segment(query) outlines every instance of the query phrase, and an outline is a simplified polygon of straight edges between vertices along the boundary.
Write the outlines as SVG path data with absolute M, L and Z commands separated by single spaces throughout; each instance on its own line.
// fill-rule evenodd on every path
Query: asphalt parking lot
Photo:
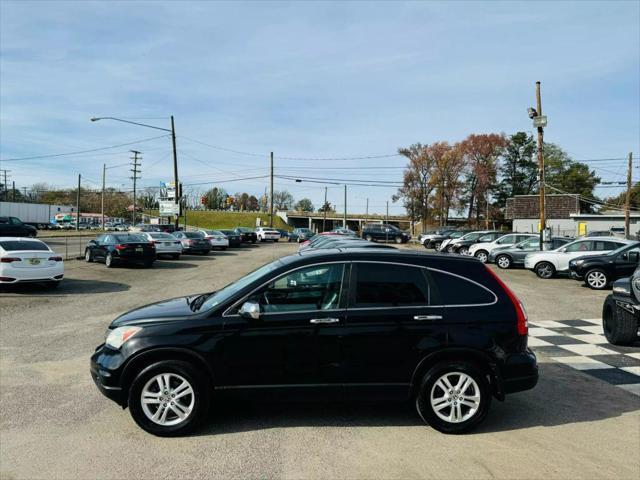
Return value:
M 189 438 L 156 438 L 137 428 L 128 413 L 98 393 L 89 376 L 88 359 L 95 346 L 102 342 L 106 326 L 117 315 L 132 308 L 169 297 L 214 290 L 270 260 L 295 251 L 296 245 L 281 242 L 216 252 L 207 257 L 185 256 L 178 261 L 157 261 L 153 268 L 107 268 L 102 264 L 66 261 L 66 278 L 57 290 L 40 292 L 34 287 L 0 292 L 0 478 L 366 478 L 640 478 L 640 396 L 558 362 L 539 352 L 541 381 L 534 390 L 509 396 L 505 403 L 495 401 L 487 419 L 478 431 L 462 436 L 445 436 L 424 425 L 410 404 L 252 404 L 214 405 L 207 426 Z M 524 302 L 531 321 L 539 323 L 598 318 L 606 292 L 595 292 L 567 279 L 540 280 L 526 270 L 499 271 L 500 275 Z

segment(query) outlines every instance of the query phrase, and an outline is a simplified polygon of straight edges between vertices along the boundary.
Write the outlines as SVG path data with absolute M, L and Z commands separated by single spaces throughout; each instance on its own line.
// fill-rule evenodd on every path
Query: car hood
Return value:
M 192 296 L 181 297 L 170 299 L 140 307 L 125 313 L 116 318 L 111 324 L 111 328 L 129 325 L 134 325 L 151 322 L 166 321 L 174 321 L 183 320 L 187 317 L 198 313 L 191 310 L 189 304 L 197 295 Z

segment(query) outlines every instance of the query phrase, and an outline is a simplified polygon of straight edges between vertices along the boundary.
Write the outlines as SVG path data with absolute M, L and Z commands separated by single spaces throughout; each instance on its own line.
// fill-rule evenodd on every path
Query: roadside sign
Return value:
M 547 126 L 547 116 L 543 115 L 542 116 L 538 116 L 533 118 L 533 123 L 534 127 L 541 128 L 539 127 L 543 128 Z
M 159 203 L 159 215 L 162 217 L 167 217 L 172 216 L 179 215 L 180 211 L 179 204 L 176 204 L 172 199 L 171 201 L 167 200 L 160 200 Z

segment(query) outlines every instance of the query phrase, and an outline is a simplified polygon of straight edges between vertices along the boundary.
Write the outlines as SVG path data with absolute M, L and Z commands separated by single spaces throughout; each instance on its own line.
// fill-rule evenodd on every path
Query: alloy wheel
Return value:
M 431 390 L 430 397 L 431 406 L 435 414 L 441 419 L 450 423 L 460 423 L 468 420 L 476 414 L 480 406 L 481 396 L 479 387 L 475 380 L 470 376 L 462 372 L 448 372 L 443 375 L 436 381 Z
M 539 277 L 544 279 L 548 279 L 552 277 L 553 275 L 553 269 L 552 265 L 546 262 L 542 263 L 536 267 L 536 272 Z
M 606 287 L 607 283 L 607 277 L 603 272 L 595 270 L 597 271 L 592 271 L 587 274 L 586 279 L 587 283 L 591 288 L 596 289 L 602 289 Z
M 510 266 L 511 262 L 509 258 L 505 255 L 500 255 L 502 256 L 499 256 L 496 262 L 498 266 L 499 267 L 503 269 L 508 269 Z
M 161 426 L 170 426 L 177 425 L 185 421 L 191 414 L 195 405 L 195 396 L 193 387 L 183 376 L 173 373 L 163 373 L 154 376 L 146 383 L 140 395 L 140 401 L 143 412 L 148 419 Z
M 477 259 L 481 261 L 482 263 L 486 263 L 488 258 L 488 256 L 484 251 L 480 251 L 482 252 L 479 252 L 475 255 Z
M 441 244 L 441 242 L 436 242 L 433 246 L 433 247 L 436 251 L 440 250 Z

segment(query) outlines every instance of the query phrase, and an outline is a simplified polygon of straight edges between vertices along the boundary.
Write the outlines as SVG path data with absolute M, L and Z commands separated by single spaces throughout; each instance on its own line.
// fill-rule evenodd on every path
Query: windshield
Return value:
M 245 227 L 238 227 L 237 230 L 244 233 L 249 233 L 253 232 L 253 230 Z
M 235 282 L 228 285 L 212 294 L 202 305 L 200 309 L 207 310 L 217 306 L 231 298 L 232 296 L 263 276 L 283 265 L 280 260 L 276 260 L 257 269 L 241 278 Z
M 616 255 L 620 253 L 626 249 L 631 249 L 635 247 L 636 249 L 639 245 L 640 247 L 640 242 L 632 244 L 625 244 L 614 250 L 613 250 L 607 254 L 612 255 Z
M 204 235 L 202 233 L 198 232 L 184 232 L 184 236 L 187 238 L 194 239 L 200 239 L 204 238 Z
M 480 236 L 484 234 L 484 232 L 471 232 L 461 237 L 461 240 L 475 240 L 479 238 Z
M 151 238 L 156 239 L 174 239 L 174 237 L 169 234 L 163 233 L 153 233 L 149 234 Z

